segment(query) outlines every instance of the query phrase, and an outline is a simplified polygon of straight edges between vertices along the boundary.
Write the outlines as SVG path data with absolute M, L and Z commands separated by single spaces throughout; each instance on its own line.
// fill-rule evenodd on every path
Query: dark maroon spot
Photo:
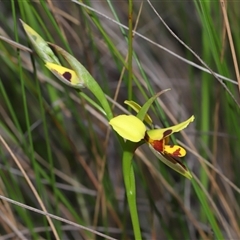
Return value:
M 71 82 L 72 74 L 71 73 L 66 71 L 67 72 L 65 72 L 62 74 L 64 78 L 70 82 Z
M 163 136 L 164 138 L 172 133 L 172 131 L 173 130 L 170 129 L 166 130 L 163 134 Z
M 156 151 L 161 152 L 163 151 L 163 143 L 164 145 L 163 141 L 163 140 L 158 141 L 160 140 L 156 140 L 151 143 L 151 144 Z
M 181 156 L 180 151 L 182 150 L 179 148 L 173 152 L 172 155 L 176 157 Z

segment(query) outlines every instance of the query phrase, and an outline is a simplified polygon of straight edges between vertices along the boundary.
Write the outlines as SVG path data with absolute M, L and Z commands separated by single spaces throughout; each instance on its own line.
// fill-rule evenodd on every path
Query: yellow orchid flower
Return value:
M 132 115 L 120 115 L 111 119 L 109 123 L 113 128 L 119 135 L 127 140 L 134 142 L 139 142 L 143 140 L 148 143 L 149 147 L 158 158 L 167 165 L 184 176 L 190 179 L 193 178 L 191 174 L 183 164 L 176 157 L 182 157 L 186 155 L 186 150 L 178 145 L 169 145 L 169 136 L 175 132 L 179 132 L 188 126 L 194 120 L 194 116 L 192 116 L 184 122 L 178 124 L 167 128 L 146 130 L 146 127 L 142 121 L 136 117 Z

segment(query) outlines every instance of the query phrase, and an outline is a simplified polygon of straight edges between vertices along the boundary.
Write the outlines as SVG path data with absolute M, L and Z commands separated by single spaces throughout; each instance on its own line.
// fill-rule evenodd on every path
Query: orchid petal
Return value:
M 194 116 L 191 116 L 189 119 L 183 122 L 173 126 L 166 128 L 159 129 L 155 129 L 147 131 L 147 135 L 148 135 L 150 139 L 155 140 L 160 140 L 169 136 L 175 132 L 178 132 L 182 130 L 188 126 L 194 120 Z
M 189 179 L 193 178 L 189 170 L 185 167 L 183 163 L 182 163 L 178 160 L 167 154 L 164 154 L 157 151 L 149 144 L 149 146 L 151 150 L 157 158 L 167 165 L 168 166 L 177 172 Z
M 146 128 L 142 121 L 140 120 L 136 117 L 132 115 L 120 115 L 116 117 L 111 119 L 109 123 L 118 134 L 122 137 L 133 142 L 138 142 L 144 138 L 146 130 Z
M 184 157 L 186 154 L 186 150 L 183 148 L 177 145 L 164 145 L 164 146 L 163 150 L 165 154 L 166 153 L 174 157 Z
M 137 113 L 140 111 L 141 107 L 139 104 L 133 101 L 127 100 L 125 100 L 124 103 L 129 106 Z M 150 116 L 147 114 L 146 114 L 144 118 L 144 121 L 149 124 L 151 125 L 152 124 L 152 120 Z

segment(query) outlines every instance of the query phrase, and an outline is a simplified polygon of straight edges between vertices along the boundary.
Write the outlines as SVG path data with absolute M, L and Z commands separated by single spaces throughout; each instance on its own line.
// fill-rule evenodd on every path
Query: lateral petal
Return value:
M 147 133 L 150 138 L 150 139 L 155 140 L 160 140 L 169 136 L 175 132 L 178 132 L 182 130 L 187 127 L 190 123 L 194 121 L 194 116 L 191 116 L 190 118 L 183 122 L 173 126 L 166 128 L 158 129 L 148 130 Z

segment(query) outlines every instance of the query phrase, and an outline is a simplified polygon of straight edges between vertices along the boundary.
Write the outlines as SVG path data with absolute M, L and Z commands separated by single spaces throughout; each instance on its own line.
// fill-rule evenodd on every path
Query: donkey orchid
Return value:
M 135 116 L 131 115 L 119 115 L 119 116 L 112 118 L 109 123 L 118 134 L 122 137 L 132 142 L 138 142 L 143 141 L 147 142 L 150 148 L 155 155 L 163 162 L 170 167 L 184 176 L 190 179 L 193 178 L 191 174 L 188 170 L 181 162 L 177 157 L 182 157 L 186 155 L 186 150 L 178 145 L 169 145 L 169 138 L 173 133 L 178 132 L 182 130 L 188 126 L 194 120 L 194 116 L 192 116 L 184 122 L 178 124 L 167 128 L 147 130 L 145 125 L 140 119 Z M 126 101 L 125 103 L 132 107 L 136 112 L 142 107 L 132 101 Z M 145 122 L 147 118 L 149 123 L 149 118 L 150 118 L 148 115 L 145 115 Z

